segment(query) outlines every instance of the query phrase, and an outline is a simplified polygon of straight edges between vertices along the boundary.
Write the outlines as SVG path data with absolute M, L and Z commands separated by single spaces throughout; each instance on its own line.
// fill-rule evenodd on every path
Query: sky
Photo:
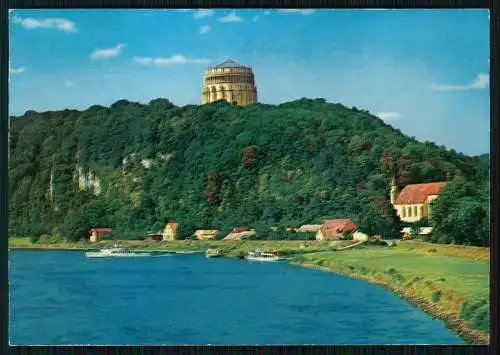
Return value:
M 368 110 L 401 131 L 422 141 L 429 141 L 466 154 L 480 154 L 489 152 L 490 119 L 489 106 L 489 10 L 330 10 L 191 9 L 179 10 L 100 10 L 11 10 L 9 16 L 10 73 L 9 78 L 9 109 L 11 115 L 21 115 L 28 109 L 41 111 L 71 108 L 83 110 L 95 104 L 107 106 L 120 99 L 145 103 L 156 98 L 167 98 L 176 105 L 199 104 L 204 70 L 229 58 L 254 69 L 259 102 L 277 104 L 302 98 L 321 98 L 350 107 Z

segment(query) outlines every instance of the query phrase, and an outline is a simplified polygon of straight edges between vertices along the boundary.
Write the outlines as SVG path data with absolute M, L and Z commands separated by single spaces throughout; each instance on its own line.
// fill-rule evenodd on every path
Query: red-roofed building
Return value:
M 108 234 L 112 232 L 112 228 L 94 228 L 89 230 L 89 234 L 90 238 L 89 237 L 90 242 L 97 242 L 99 241 L 101 236 L 104 235 Z
M 330 220 L 325 220 L 321 228 L 316 235 L 316 240 L 339 239 L 343 234 L 347 234 L 352 232 L 356 230 L 357 226 L 349 219 L 334 219 Z
M 249 227 L 236 227 L 232 229 L 231 233 L 237 233 L 248 232 L 250 230 Z
M 440 191 L 446 186 L 446 182 L 438 182 L 418 184 L 411 184 L 404 187 L 398 194 L 394 178 L 391 185 L 390 199 L 401 220 L 407 222 L 416 222 L 424 218 L 430 218 L 430 203 L 439 196 Z
M 163 232 L 162 239 L 164 241 L 169 241 L 176 240 L 176 233 L 178 224 L 174 222 L 168 222 Z

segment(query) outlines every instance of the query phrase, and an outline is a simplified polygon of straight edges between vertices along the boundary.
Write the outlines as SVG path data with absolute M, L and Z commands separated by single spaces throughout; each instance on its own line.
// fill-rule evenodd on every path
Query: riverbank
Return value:
M 173 241 L 166 242 L 138 241 L 120 241 L 120 245 L 139 251 L 182 253 L 200 253 L 209 248 L 219 248 L 226 257 L 239 257 L 250 251 L 257 249 L 283 253 L 292 265 L 318 269 L 362 280 L 384 287 L 400 297 L 407 300 L 433 317 L 444 321 L 449 328 L 470 344 L 489 344 L 489 249 L 458 246 L 448 246 L 408 241 L 401 242 L 398 246 L 392 248 L 359 246 L 351 250 L 334 251 L 330 242 L 304 241 Z M 112 245 L 113 241 L 105 241 L 93 244 L 82 243 L 32 244 L 25 238 L 9 238 L 9 248 L 56 250 L 85 250 L 96 249 Z M 346 241 L 338 243 L 335 247 L 341 247 L 353 242 Z

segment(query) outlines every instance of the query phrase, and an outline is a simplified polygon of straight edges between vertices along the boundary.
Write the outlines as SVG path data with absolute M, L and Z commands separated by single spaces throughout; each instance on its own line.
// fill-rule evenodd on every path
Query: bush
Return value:
M 442 291 L 439 290 L 435 291 L 432 295 L 432 302 L 436 303 L 440 301 L 441 297 L 441 292 Z
M 471 320 L 480 308 L 486 306 L 484 305 L 488 305 L 489 308 L 489 303 L 487 299 L 486 299 L 480 298 L 482 299 L 475 300 L 471 302 L 469 301 L 465 301 L 461 306 L 461 310 L 460 315 L 462 319 L 467 320 Z
M 392 275 L 397 273 L 397 272 L 396 268 L 395 268 L 391 266 L 390 265 L 387 269 L 387 274 Z
M 29 237 L 29 239 L 32 244 L 36 244 L 39 240 L 41 236 L 41 234 L 37 233 L 34 234 Z
M 482 330 L 488 332 L 490 331 L 490 314 L 489 303 L 487 303 L 477 309 L 475 313 L 471 319 L 471 324 L 474 328 Z
M 353 240 L 353 233 L 349 233 L 345 234 L 342 234 L 340 238 L 340 240 Z

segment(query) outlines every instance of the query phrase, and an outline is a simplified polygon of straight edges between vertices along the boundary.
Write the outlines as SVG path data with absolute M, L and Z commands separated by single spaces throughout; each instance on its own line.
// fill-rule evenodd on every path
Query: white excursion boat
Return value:
M 222 257 L 223 255 L 221 250 L 219 249 L 207 249 L 205 252 L 206 259 L 207 258 L 211 258 Z
M 273 262 L 284 260 L 284 258 L 274 253 L 264 252 L 262 252 L 258 249 L 253 252 L 250 252 L 244 257 L 248 260 L 256 261 Z
M 110 258 L 131 257 L 140 257 L 151 256 L 151 253 L 139 252 L 135 252 L 128 249 L 119 247 L 115 244 L 114 248 L 104 248 L 98 251 L 89 251 L 84 253 L 87 258 Z

